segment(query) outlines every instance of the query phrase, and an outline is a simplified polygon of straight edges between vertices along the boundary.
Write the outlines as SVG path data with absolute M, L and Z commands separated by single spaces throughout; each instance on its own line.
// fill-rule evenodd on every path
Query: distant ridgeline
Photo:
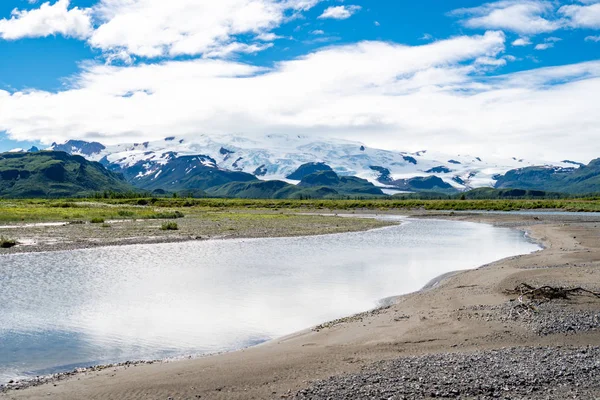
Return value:
M 372 197 L 384 195 L 382 191 L 369 181 L 354 177 L 341 177 L 331 170 L 307 174 L 297 186 L 281 181 L 261 181 L 256 176 L 241 172 L 223 170 L 215 167 L 214 162 L 207 158 L 195 156 L 172 158 L 165 173 L 160 172 L 160 179 L 148 179 L 148 177 L 130 176 L 130 184 L 122 174 L 111 171 L 100 163 L 88 161 L 81 156 L 73 155 L 60 151 L 42 151 L 40 152 L 20 152 L 0 154 L 0 197 L 9 198 L 86 197 L 105 192 L 124 193 L 139 192 L 140 194 L 152 192 L 156 195 L 169 195 L 177 192 L 198 197 L 279 198 L 317 199 L 356 196 Z
M 109 161 L 107 156 L 97 157 L 98 163 L 71 152 L 93 157 L 107 149 L 99 143 L 72 141 L 64 145 L 55 145 L 52 151 L 13 152 L 0 154 L 0 198 L 83 197 L 103 193 L 162 196 L 180 195 L 184 196 L 271 199 L 340 199 L 344 198 L 441 199 L 524 199 L 559 198 L 600 192 L 600 158 L 587 165 L 575 165 L 571 168 L 559 167 L 528 167 L 510 170 L 506 173 L 495 176 L 495 188 L 485 187 L 468 190 L 458 190 L 454 185 L 434 174 L 447 174 L 451 172 L 448 166 L 439 165 L 422 172 L 430 175 L 395 179 L 388 167 L 370 166 L 370 180 L 349 175 L 332 166 L 322 162 L 307 162 L 292 170 L 281 180 L 269 178 L 265 165 L 255 168 L 255 174 L 220 167 L 218 159 L 205 155 L 189 155 L 179 156 L 175 153 L 163 153 L 158 161 L 151 159 L 121 164 Z M 221 147 L 219 153 L 224 160 L 235 156 L 235 151 Z M 415 163 L 403 155 L 402 162 L 414 167 Z M 232 165 L 243 162 L 239 156 Z M 450 160 L 452 166 L 460 161 Z
M 575 194 L 600 193 L 600 159 L 595 159 L 587 165 L 571 168 L 541 167 L 531 167 L 508 171 L 505 175 L 499 176 L 496 184 L 496 188 L 517 188 L 533 190 L 551 191 Z

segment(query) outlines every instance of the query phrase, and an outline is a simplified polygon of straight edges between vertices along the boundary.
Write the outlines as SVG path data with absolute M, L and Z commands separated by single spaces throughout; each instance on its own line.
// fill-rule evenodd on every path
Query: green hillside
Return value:
M 401 190 L 416 192 L 430 192 L 451 194 L 459 192 L 453 186 L 445 182 L 440 178 L 436 176 L 429 176 L 427 177 L 416 177 L 408 179 L 402 179 L 391 182 L 395 187 Z
M 383 192 L 368 180 L 352 176 L 339 176 L 333 171 L 321 171 L 305 176 L 298 185 L 299 188 L 304 188 L 327 187 L 333 189 L 343 195 L 384 195 Z
M 330 197 L 339 197 L 339 193 L 333 189 L 321 187 L 311 188 L 301 188 L 282 181 L 257 181 L 248 183 L 240 182 L 234 182 L 209 190 L 209 194 L 218 197 L 234 198 L 257 199 L 298 199 L 305 198 L 320 199 Z
M 529 167 L 510 171 L 499 178 L 496 184 L 496 188 L 500 189 L 509 188 L 516 188 L 528 190 L 536 190 L 557 192 L 575 194 L 595 193 L 600 192 L 600 158 L 590 162 L 588 165 L 577 168 L 570 169 L 547 167 Z
M 73 156 L 63 152 L 49 151 L 30 153 L 0 153 L 0 197 L 7 198 L 67 197 L 89 196 L 96 192 L 110 191 L 115 192 L 129 192 L 135 189 L 127 183 L 121 175 L 109 171 L 100 164 L 95 162 L 91 162 L 80 156 Z
M 301 180 L 307 176 L 314 173 L 318 172 L 327 171 L 333 171 L 331 167 L 324 163 L 305 163 L 298 168 L 295 172 L 291 174 L 286 177 L 287 179 L 296 180 Z
M 148 175 L 138 179 L 133 178 L 131 181 L 136 186 L 146 190 L 153 190 L 160 189 L 168 191 L 187 191 L 204 190 L 217 187 L 232 182 L 248 182 L 258 180 L 255 176 L 244 172 L 230 171 L 217 168 L 205 165 L 206 161 L 214 163 L 214 161 L 205 156 L 184 156 L 171 159 L 167 165 L 162 168 L 162 172 L 157 176 Z

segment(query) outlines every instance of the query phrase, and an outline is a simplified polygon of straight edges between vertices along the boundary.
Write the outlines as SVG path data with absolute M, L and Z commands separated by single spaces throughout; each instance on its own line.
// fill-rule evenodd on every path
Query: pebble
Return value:
M 314 383 L 312 387 L 296 392 L 295 399 L 418 399 L 441 398 L 482 399 L 537 399 L 594 398 L 600 396 L 600 347 L 562 348 L 509 348 L 468 353 L 448 353 L 399 358 L 392 361 L 380 362 L 367 367 L 357 374 L 343 375 Z

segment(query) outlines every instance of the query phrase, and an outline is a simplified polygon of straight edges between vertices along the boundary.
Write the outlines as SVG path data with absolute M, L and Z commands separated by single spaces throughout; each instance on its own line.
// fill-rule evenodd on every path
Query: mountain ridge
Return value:
M 314 168 L 330 169 L 340 176 L 354 176 L 371 182 L 389 194 L 406 190 L 405 181 L 417 178 L 424 180 L 435 176 L 455 190 L 462 191 L 474 188 L 495 186 L 498 177 L 513 169 L 538 165 L 534 160 L 529 162 L 515 157 L 505 160 L 483 159 L 477 156 L 441 154 L 429 151 L 408 152 L 386 150 L 369 147 L 359 142 L 337 139 L 317 140 L 299 135 L 274 135 L 253 139 L 232 135 L 213 136 L 209 135 L 199 135 L 193 139 L 170 136 L 158 141 L 154 141 L 106 146 L 96 142 L 69 141 L 62 145 L 54 145 L 94 161 L 100 161 L 112 171 L 123 173 L 131 182 L 140 181 L 139 187 L 157 187 L 150 181 L 165 173 L 173 159 L 188 156 L 200 156 L 211 162 L 215 168 L 224 171 L 244 172 L 265 181 L 276 180 L 297 184 L 309 172 L 315 172 Z M 566 160 L 551 165 L 559 168 L 576 167 L 575 162 Z M 96 151 L 90 154 L 90 148 Z
M 108 191 L 115 192 L 128 192 L 136 190 L 126 181 L 122 175 L 109 171 L 99 163 L 87 160 L 83 157 L 57 151 L 43 151 L 39 152 L 17 153 L 0 153 L 0 197 L 22 198 L 31 197 L 70 197 L 91 195 L 98 192 Z

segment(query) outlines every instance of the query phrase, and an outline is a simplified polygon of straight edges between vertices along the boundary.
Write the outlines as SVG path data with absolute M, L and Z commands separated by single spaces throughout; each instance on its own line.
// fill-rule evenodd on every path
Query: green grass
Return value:
M 567 199 L 519 200 L 462 200 L 458 199 L 442 200 L 427 200 L 387 198 L 383 199 L 343 200 L 294 200 L 290 199 L 274 200 L 240 199 L 154 199 L 153 205 L 157 207 L 192 207 L 208 209 L 223 209 L 221 210 L 246 208 L 253 209 L 282 209 L 317 210 L 321 209 L 344 210 L 368 209 L 375 210 L 413 210 L 417 209 L 430 210 L 478 210 L 503 211 L 547 209 L 551 210 L 600 212 L 600 199 Z M 112 200 L 113 204 L 134 204 L 138 200 Z
M 178 230 L 179 228 L 177 223 L 173 222 L 166 222 L 161 225 L 161 230 L 165 231 L 172 230 Z
M 92 218 L 90 222 L 93 224 L 104 224 L 105 222 L 106 221 L 102 218 L 98 217 L 94 218 Z
M 18 222 L 72 221 L 76 220 L 99 221 L 96 223 L 103 223 L 99 220 L 120 219 L 172 219 L 184 217 L 182 212 L 168 207 L 157 207 L 149 206 L 143 207 L 124 204 L 115 204 L 101 203 L 96 200 L 44 200 L 0 200 L 0 223 Z
M 175 219 L 184 217 L 183 209 L 187 217 L 194 218 L 200 216 L 205 217 L 207 212 L 229 212 L 226 218 L 266 218 L 267 214 L 250 213 L 249 210 L 279 210 L 302 211 L 337 210 L 436 210 L 459 211 L 478 210 L 505 211 L 546 209 L 551 210 L 600 212 L 600 199 L 490 200 L 424 200 L 406 199 L 338 200 L 288 200 L 214 199 L 149 199 L 148 206 L 138 206 L 139 199 L 82 200 L 0 200 L 0 223 L 17 222 L 31 222 L 124 219 Z M 269 214 L 269 218 L 286 218 L 277 214 Z

